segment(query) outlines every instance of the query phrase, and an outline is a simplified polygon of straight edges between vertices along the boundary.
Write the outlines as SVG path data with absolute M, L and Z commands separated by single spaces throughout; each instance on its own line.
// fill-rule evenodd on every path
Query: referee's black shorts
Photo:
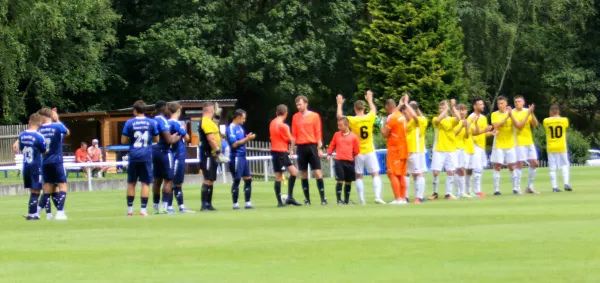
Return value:
M 217 180 L 217 166 L 219 165 L 217 161 L 216 162 L 216 158 L 211 155 L 210 150 L 207 150 L 203 149 L 202 151 L 201 149 L 200 168 L 203 173 L 204 180 L 213 182 Z
M 289 167 L 293 165 L 289 157 L 289 153 L 287 152 L 281 152 L 271 151 L 273 166 L 273 171 L 277 173 L 282 173 L 284 168 L 285 168 Z
M 355 181 L 355 175 L 356 177 L 355 168 L 355 162 L 353 161 L 339 160 L 335 160 L 335 164 L 334 167 L 336 176 L 336 180 L 339 182 L 344 182 L 349 183 Z
M 301 145 L 297 145 L 298 165 L 298 169 L 301 171 L 308 171 L 308 166 L 310 163 L 310 170 L 321 170 L 321 162 L 320 158 L 318 154 L 317 144 L 305 144 Z

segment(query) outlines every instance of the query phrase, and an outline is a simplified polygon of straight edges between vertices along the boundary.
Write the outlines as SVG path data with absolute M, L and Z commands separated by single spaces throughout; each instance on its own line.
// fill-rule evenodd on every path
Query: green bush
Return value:
M 569 127 L 567 131 L 567 143 L 570 160 L 573 163 L 580 164 L 584 164 L 589 157 L 590 142 L 579 132 L 571 127 Z M 540 126 L 534 130 L 534 140 L 539 149 L 540 155 L 540 160 L 547 160 L 546 143 L 546 135 L 543 126 Z

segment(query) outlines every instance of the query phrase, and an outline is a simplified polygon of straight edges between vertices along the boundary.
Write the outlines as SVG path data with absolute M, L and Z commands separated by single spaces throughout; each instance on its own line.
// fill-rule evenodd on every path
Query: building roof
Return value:
M 60 118 L 66 120 L 92 119 L 96 119 L 106 117 L 117 117 L 130 116 L 133 109 L 134 108 L 130 107 L 116 110 L 106 111 L 78 112 L 80 113 L 66 113 L 60 114 Z M 193 110 L 195 109 L 198 110 L 202 109 L 206 103 L 213 102 L 218 103 L 220 107 L 230 108 L 235 106 L 237 99 L 216 99 L 214 100 L 183 100 L 173 101 L 180 103 L 184 112 L 186 109 Z M 150 105 L 146 105 L 146 109 L 151 112 L 154 110 L 155 106 L 154 104 Z

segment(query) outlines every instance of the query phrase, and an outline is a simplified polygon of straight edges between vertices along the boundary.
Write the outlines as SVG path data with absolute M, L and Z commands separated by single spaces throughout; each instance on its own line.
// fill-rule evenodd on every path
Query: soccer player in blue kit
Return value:
M 170 119 L 168 121 L 171 127 L 171 134 L 179 133 L 180 139 L 170 147 L 173 155 L 173 161 L 174 179 L 171 193 L 168 194 L 167 213 L 174 214 L 175 212 L 172 207 L 173 196 L 175 196 L 181 213 L 195 213 L 184 206 L 184 198 L 182 189 L 182 185 L 184 181 L 185 170 L 186 148 L 185 142 L 189 141 L 189 136 L 178 120 L 181 114 L 181 105 L 176 102 L 169 102 L 167 106 L 171 115 Z
M 232 193 L 233 209 L 236 210 L 240 209 L 238 202 L 239 190 L 239 186 L 243 177 L 244 183 L 245 209 L 254 209 L 250 201 L 252 189 L 252 179 L 250 173 L 248 161 L 246 159 L 246 143 L 251 140 L 255 139 L 255 133 L 250 133 L 246 135 L 243 126 L 246 120 L 246 111 L 239 109 L 234 112 L 234 118 L 231 124 L 227 127 L 226 132 L 228 142 L 231 148 L 229 167 L 233 178 Z
M 55 204 L 57 208 L 55 220 L 68 220 L 64 210 L 64 206 L 66 201 L 67 191 L 67 182 L 63 162 L 62 140 L 64 136 L 68 136 L 70 132 L 59 120 L 58 114 L 54 111 L 48 108 L 43 108 L 38 112 L 43 118 L 44 122 L 37 131 L 44 137 L 44 142 L 46 146 L 46 153 L 43 157 L 42 173 L 43 179 L 43 189 L 45 194 L 53 194 L 55 183 L 58 187 L 58 191 L 55 195 Z
M 31 191 L 28 208 L 28 214 L 26 217 L 27 220 L 39 220 L 38 209 L 38 201 L 42 187 L 41 178 L 42 154 L 46 154 L 46 147 L 44 141 L 44 137 L 39 133 L 37 131 L 42 122 L 42 117 L 36 113 L 33 114 L 29 116 L 29 128 L 20 134 L 18 140 L 18 148 L 23 154 L 23 172 L 24 188 L 32 190 Z M 44 194 L 42 201 L 45 199 L 44 206 L 48 201 L 48 195 Z
M 126 196 L 128 209 L 127 216 L 133 216 L 133 204 L 135 197 L 135 188 L 138 181 L 142 184 L 141 189 L 141 207 L 140 216 L 148 216 L 146 208 L 149 196 L 149 187 L 153 180 L 152 161 L 152 141 L 158 141 L 158 130 L 154 120 L 144 116 L 145 106 L 143 101 L 139 100 L 134 103 L 133 108 L 133 113 L 135 117 L 127 121 L 124 126 L 121 138 L 121 144 L 129 144 L 129 151 L 127 188 L 127 192 Z
M 154 118 L 159 134 L 159 141 L 152 146 L 152 161 L 154 177 L 153 192 L 154 213 L 159 214 L 160 212 L 167 213 L 167 207 L 163 206 L 161 210 L 159 210 L 160 197 L 160 188 L 163 184 L 163 192 L 165 193 L 165 197 L 168 198 L 167 194 L 171 194 L 173 175 L 172 160 L 171 145 L 179 140 L 179 134 L 171 135 L 171 128 L 167 118 L 171 116 L 166 104 L 164 101 L 158 101 L 155 105 L 156 115 Z

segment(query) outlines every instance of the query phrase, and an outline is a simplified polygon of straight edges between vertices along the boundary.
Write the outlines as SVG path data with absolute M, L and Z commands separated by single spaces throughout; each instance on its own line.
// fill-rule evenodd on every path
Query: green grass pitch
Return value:
M 254 181 L 253 203 L 258 209 L 254 211 L 231 211 L 229 186 L 217 185 L 215 197 L 217 212 L 180 215 L 163 215 L 139 216 L 139 196 L 135 205 L 136 217 L 125 217 L 126 204 L 123 190 L 68 194 L 66 209 L 69 219 L 65 222 L 49 221 L 26 222 L 20 215 L 26 211 L 27 196 L 0 197 L 0 282 L 342 282 L 600 282 L 600 194 L 595 174 L 600 173 L 599 168 L 577 167 L 570 170 L 574 192 L 551 193 L 546 169 L 539 169 L 536 187 L 543 194 L 512 196 L 508 174 L 504 172 L 501 179 L 504 196 L 465 200 L 437 200 L 418 205 L 397 206 L 369 204 L 365 206 L 338 206 L 334 204 L 334 186 L 330 179 L 325 185 L 330 206 L 276 208 L 271 182 Z M 185 188 L 186 204 L 193 209 L 199 209 L 199 186 Z M 484 173 L 484 192 L 491 194 L 491 170 Z M 387 201 L 392 195 L 387 178 L 383 176 Z M 368 177 L 365 188 L 372 203 L 372 191 Z M 318 199 L 315 182 L 311 180 L 312 198 Z M 297 199 L 303 199 L 298 181 L 295 194 Z M 426 190 L 432 192 L 429 175 Z M 353 187 L 352 197 L 357 200 Z M 440 189 L 444 187 L 442 177 Z

